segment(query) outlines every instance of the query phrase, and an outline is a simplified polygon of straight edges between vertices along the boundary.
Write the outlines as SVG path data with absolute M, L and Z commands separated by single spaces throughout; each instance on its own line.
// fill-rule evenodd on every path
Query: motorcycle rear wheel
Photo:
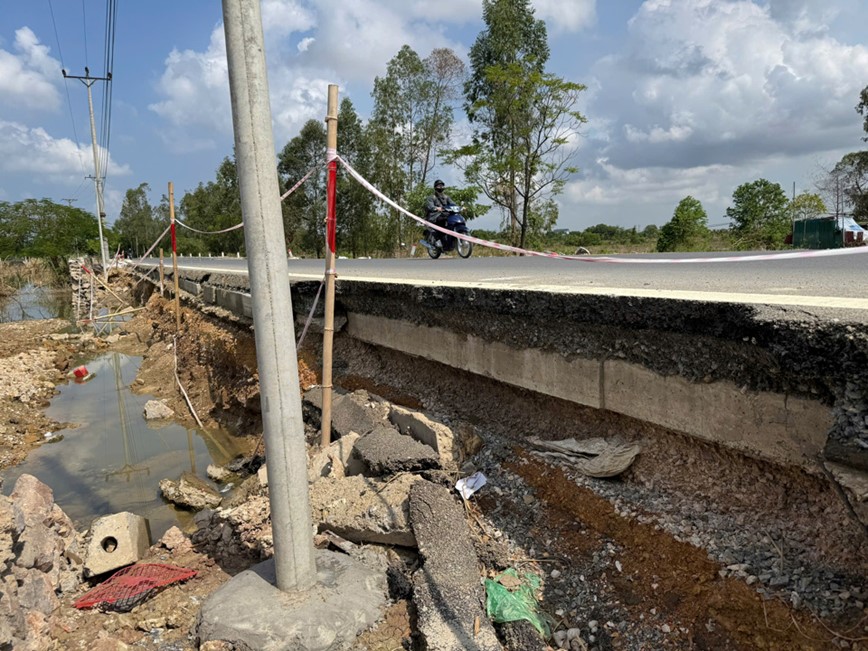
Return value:
M 473 247 L 473 243 L 462 239 L 457 239 L 456 248 L 457 252 L 460 257 L 465 259 L 469 258 L 472 253 Z
M 429 243 L 429 246 L 425 247 L 429 255 L 433 259 L 438 259 L 442 253 L 442 249 L 436 245 L 437 243 L 436 238 L 433 234 L 429 234 L 427 238 L 427 242 Z

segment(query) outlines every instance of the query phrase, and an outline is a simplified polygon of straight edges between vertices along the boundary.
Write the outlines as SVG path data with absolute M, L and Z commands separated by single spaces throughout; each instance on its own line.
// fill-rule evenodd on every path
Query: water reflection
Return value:
M 152 396 L 132 394 L 130 388 L 142 358 L 109 352 L 85 364 L 94 377 L 89 382 L 64 385 L 45 413 L 57 421 L 78 424 L 76 428 L 63 430 L 64 439 L 56 443 L 46 444 L 31 452 L 24 463 L 4 472 L 4 492 L 10 492 L 18 476 L 23 473 L 33 474 L 53 489 L 55 500 L 81 529 L 89 526 L 94 517 L 121 511 L 129 511 L 149 518 L 152 534 L 155 540 L 173 525 L 188 526 L 192 519 L 192 513 L 175 509 L 160 498 L 158 484 L 161 478 L 177 479 L 185 470 L 205 478 L 205 468 L 211 463 L 223 465 L 243 451 L 238 440 L 222 430 L 187 429 L 175 423 L 149 424 L 142 416 L 144 405 Z
M 36 286 L 27 284 L 11 296 L 0 300 L 0 322 L 5 322 L 57 318 L 68 319 L 72 318 L 72 305 L 69 289 L 60 289 Z

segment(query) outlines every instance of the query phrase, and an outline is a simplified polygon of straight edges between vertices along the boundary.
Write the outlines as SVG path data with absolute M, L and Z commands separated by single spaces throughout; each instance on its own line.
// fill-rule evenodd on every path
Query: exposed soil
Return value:
M 471 429 L 485 441 L 485 448 L 470 460 L 489 477 L 489 485 L 471 500 L 467 513 L 484 574 L 489 577 L 510 566 L 538 572 L 544 579 L 542 606 L 558 629 L 578 628 L 588 649 L 868 649 L 868 543 L 824 477 L 767 464 L 622 417 L 539 396 L 337 336 L 335 383 L 347 389 L 364 388 L 405 406 L 421 408 L 454 428 Z M 166 398 L 176 414 L 193 422 L 186 400 L 177 389 L 175 369 L 193 408 L 205 424 L 220 422 L 248 440 L 251 450 L 259 444 L 261 426 L 253 333 L 248 325 L 185 309 L 178 337 L 171 303 L 154 294 L 113 346 L 133 347 L 145 356 L 136 384 L 138 390 Z M 92 649 L 99 643 L 165 650 L 196 649 L 195 620 L 202 600 L 250 560 L 230 568 L 208 555 L 208 548 L 170 540 L 152 547 L 146 562 L 165 562 L 198 570 L 193 580 L 166 589 L 125 615 L 75 610 L 66 598 L 44 649 Z M 33 379 L 33 397 L 0 397 L 0 468 L 16 463 L 51 430 L 63 426 L 47 420 L 41 410 L 78 355 L 107 348 L 103 340 L 50 338 L 67 324 L 53 321 L 0 325 L 0 364 L 20 365 L 19 380 Z M 643 443 L 643 451 L 632 468 L 618 480 L 589 480 L 563 464 L 546 461 L 529 451 L 523 440 L 532 434 L 548 439 L 599 436 Z M 412 635 L 412 603 L 401 599 L 390 607 L 381 623 L 358 639 L 357 650 L 390 651 L 405 648 Z M 318 351 L 312 344 L 301 352 L 299 364 L 301 388 L 317 383 Z M 256 494 L 256 509 L 268 503 Z

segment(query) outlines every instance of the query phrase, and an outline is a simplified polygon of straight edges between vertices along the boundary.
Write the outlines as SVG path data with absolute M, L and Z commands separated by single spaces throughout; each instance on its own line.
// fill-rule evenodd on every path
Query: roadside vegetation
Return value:
M 582 248 L 592 253 L 783 249 L 794 222 L 821 216 L 852 216 L 859 222 L 868 222 L 868 150 L 854 151 L 817 171 L 813 190 L 791 198 L 779 184 L 764 178 L 747 180 L 735 189 L 725 215 L 708 216 L 699 196 L 686 196 L 674 203 L 672 218 L 661 226 L 638 224 L 632 228 L 599 224 L 569 233 L 559 227 L 558 198 L 570 176 L 581 172 L 572 161 L 587 118 L 577 109 L 586 87 L 578 81 L 560 77 L 548 70 L 549 49 L 546 23 L 536 18 L 530 0 L 483 0 L 483 26 L 465 61 L 449 48 L 436 48 L 426 55 L 404 45 L 387 64 L 384 75 L 375 78 L 370 92 L 373 102 L 370 117 L 365 121 L 347 96 L 339 104 L 339 155 L 392 200 L 419 216 L 436 174 L 445 176 L 448 194 L 465 209 L 467 220 L 493 213 L 501 219 L 498 229 L 475 232 L 482 237 L 520 247 L 572 253 Z M 282 203 L 286 251 L 305 256 L 323 256 L 326 191 L 326 129 L 321 119 L 311 119 L 278 151 L 277 172 L 282 194 L 310 171 L 311 177 Z M 98 253 L 96 219 L 87 212 L 50 201 L 31 199 L 12 204 L 0 201 L 0 258 L 36 256 L 57 259 L 77 253 Z M 408 255 L 423 230 L 418 223 L 378 200 L 338 166 L 338 254 L 350 257 Z M 212 178 L 180 194 L 177 217 L 192 228 L 211 234 L 242 223 L 235 157 L 226 155 Z M 106 232 L 110 250 L 142 255 L 169 224 L 169 206 L 166 194 L 151 204 L 152 188 L 145 182 L 127 190 L 118 217 Z M 178 250 L 190 255 L 246 253 L 242 229 L 212 235 L 178 228 Z M 864 87 L 855 108 L 868 135 L 868 86 Z M 455 123 L 466 119 L 470 129 L 455 130 Z M 479 247 L 476 254 L 502 255 Z

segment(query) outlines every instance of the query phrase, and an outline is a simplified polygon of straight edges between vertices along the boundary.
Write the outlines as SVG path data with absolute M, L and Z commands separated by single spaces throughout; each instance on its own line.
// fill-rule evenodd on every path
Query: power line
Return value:
M 86 175 L 86 171 L 80 149 L 74 117 L 74 113 L 72 107 L 68 85 L 65 81 L 64 85 L 67 98 L 68 109 L 71 120 L 76 150 L 82 171 L 82 176 Z M 49 7 L 59 56 L 61 61 L 62 69 L 66 67 L 64 62 L 55 17 L 51 0 L 48 0 Z
M 100 168 L 103 178 L 107 177 L 111 132 L 112 102 L 113 86 L 111 82 L 112 78 L 116 33 L 117 0 L 106 0 L 105 37 L 103 58 L 105 74 L 108 80 L 103 88 L 103 96 L 100 137 L 102 147 Z

